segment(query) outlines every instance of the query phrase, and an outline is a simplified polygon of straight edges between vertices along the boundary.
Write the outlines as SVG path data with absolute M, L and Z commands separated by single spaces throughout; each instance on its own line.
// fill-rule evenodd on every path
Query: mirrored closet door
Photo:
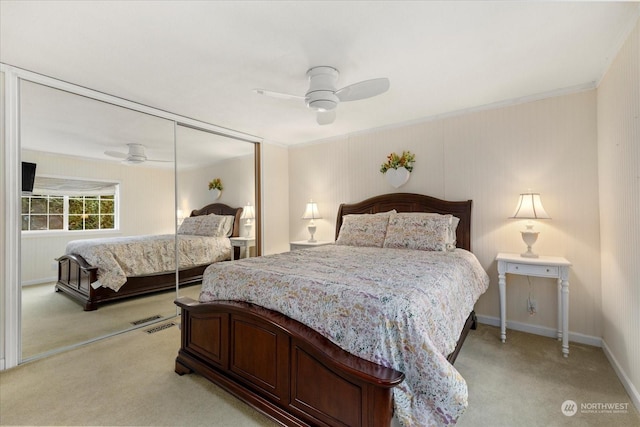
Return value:
M 145 291 L 156 283 L 140 285 L 140 293 L 102 304 L 103 295 L 119 296 L 127 289 L 126 276 L 148 274 L 150 267 L 143 251 L 120 256 L 128 258 L 130 271 L 122 270 L 108 278 L 102 277 L 100 287 L 89 283 L 95 279 L 78 277 L 92 274 L 92 267 L 100 257 L 106 263 L 125 260 L 110 260 L 89 243 L 95 239 L 112 238 L 123 239 L 135 236 L 167 236 L 174 245 L 176 225 L 174 122 L 148 114 L 28 81 L 20 80 L 20 135 L 23 182 L 21 208 L 22 360 L 164 319 L 175 315 L 175 257 L 164 260 L 168 266 L 158 266 L 158 271 L 174 270 L 161 279 L 152 278 L 151 282 L 165 281 L 168 290 L 151 293 Z M 57 260 L 69 253 L 81 256 L 60 266 Z M 85 295 L 95 291 L 97 304 L 87 302 Z M 76 264 L 85 262 L 88 269 L 78 268 Z
M 202 235 L 221 252 L 216 259 L 218 262 L 229 258 L 229 244 L 234 259 L 240 257 L 255 256 L 257 247 L 256 231 L 259 227 L 259 212 L 256 208 L 256 156 L 257 144 L 252 142 L 189 126 L 179 124 L 176 129 L 177 207 L 179 225 L 186 221 L 185 226 L 179 229 L 179 239 L 185 233 Z M 234 227 L 216 232 L 208 228 L 197 231 L 189 231 L 190 216 L 212 213 L 224 216 L 234 216 Z M 181 296 L 187 296 L 197 300 L 200 287 L 198 282 L 198 286 L 182 286 L 177 293 Z

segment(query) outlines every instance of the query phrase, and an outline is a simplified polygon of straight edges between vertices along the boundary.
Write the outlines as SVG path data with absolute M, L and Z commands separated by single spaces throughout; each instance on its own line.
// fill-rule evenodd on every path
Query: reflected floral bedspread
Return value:
M 475 256 L 467 251 L 443 252 L 330 245 L 326 246 L 213 265 L 206 269 L 200 298 L 201 302 L 220 300 L 243 300 L 280 312 L 314 329 L 347 351 L 360 357 L 403 372 L 407 379 L 394 390 L 395 414 L 404 426 L 429 426 L 454 424 L 467 407 L 467 386 L 461 375 L 445 358 L 455 347 L 466 320 L 479 296 L 486 291 L 490 280 Z
M 98 280 L 91 284 L 94 288 L 102 286 L 118 291 L 125 283 L 128 277 L 171 271 L 175 271 L 175 235 L 171 234 L 164 235 L 151 235 L 77 240 L 67 243 L 66 254 L 79 254 L 90 264 L 98 267 Z M 209 237 L 193 235 L 178 235 L 179 267 L 182 269 L 231 259 L 231 247 L 229 239 L 225 237 Z

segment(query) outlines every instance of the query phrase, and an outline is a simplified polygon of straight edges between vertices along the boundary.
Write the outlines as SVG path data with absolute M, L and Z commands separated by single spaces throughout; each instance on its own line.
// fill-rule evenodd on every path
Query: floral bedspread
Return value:
M 486 291 L 489 283 L 488 276 L 474 255 L 462 249 L 449 252 L 330 245 L 326 246 L 212 265 L 205 272 L 200 301 L 229 300 L 247 301 L 282 313 L 314 329 L 348 352 L 371 361 L 404 372 L 406 379 L 394 391 L 395 414 L 403 426 L 434 426 L 454 424 L 467 406 L 467 383 L 446 358 L 455 348 L 466 319 L 480 295 Z
M 79 254 L 90 264 L 98 267 L 98 280 L 91 284 L 94 288 L 102 286 L 118 291 L 125 283 L 128 276 L 134 276 L 171 271 L 175 271 L 175 235 L 171 234 L 161 235 L 135 236 L 78 240 L 70 241 L 66 248 L 66 254 Z M 219 261 L 231 259 L 231 247 L 230 240 L 226 237 L 210 237 L 191 235 L 178 235 L 179 268 L 188 268 Z

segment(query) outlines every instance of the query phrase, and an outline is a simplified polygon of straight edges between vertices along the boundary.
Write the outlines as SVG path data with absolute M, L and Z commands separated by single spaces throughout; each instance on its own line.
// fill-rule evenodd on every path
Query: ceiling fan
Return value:
M 359 82 L 337 89 L 336 84 L 340 73 L 336 68 L 328 66 L 318 66 L 310 69 L 306 73 L 309 80 L 309 88 L 304 96 L 293 95 L 261 89 L 253 89 L 256 93 L 277 98 L 286 99 L 303 100 L 309 108 L 317 111 L 317 123 L 323 125 L 333 123 L 336 117 L 335 110 L 339 103 L 364 99 L 379 95 L 387 91 L 390 85 L 388 78 L 378 78 Z
M 126 145 L 129 147 L 128 153 L 119 152 L 115 151 L 105 151 L 104 154 L 113 157 L 117 158 L 122 159 L 124 164 L 138 164 L 143 163 L 147 161 L 158 162 L 172 162 L 172 160 L 160 160 L 148 159 L 145 153 L 145 147 L 141 144 L 130 143 Z

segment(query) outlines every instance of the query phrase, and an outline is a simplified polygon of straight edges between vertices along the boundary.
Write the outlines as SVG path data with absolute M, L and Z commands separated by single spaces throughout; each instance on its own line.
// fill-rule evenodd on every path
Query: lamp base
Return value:
M 317 241 L 314 239 L 314 235 L 316 231 L 317 227 L 314 225 L 309 225 L 308 228 L 308 230 L 310 234 L 310 239 L 307 241 L 310 243 L 314 243 Z
M 529 247 L 528 250 L 528 251 L 524 253 L 521 254 L 521 257 L 530 258 L 538 258 L 539 256 L 539 255 L 531 251 Z
M 537 240 L 539 233 L 538 231 L 532 231 L 528 228 L 529 229 L 521 231 L 522 238 L 527 246 L 527 251 L 521 254 L 522 257 L 529 258 L 537 258 L 540 256 L 532 251 L 532 246 Z

